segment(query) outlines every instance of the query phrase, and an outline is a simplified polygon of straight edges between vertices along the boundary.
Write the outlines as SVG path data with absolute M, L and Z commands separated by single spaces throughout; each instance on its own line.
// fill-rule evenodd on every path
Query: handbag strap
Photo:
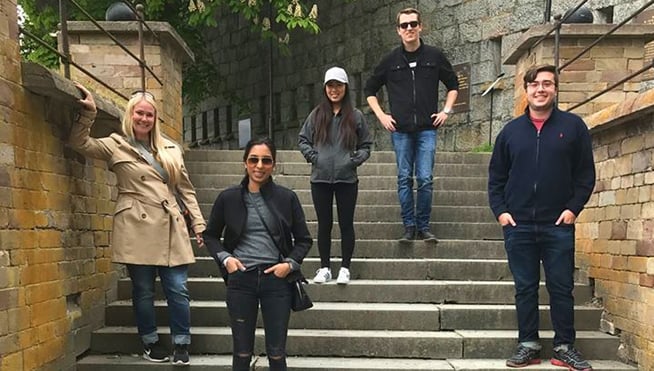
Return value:
M 259 206 L 252 196 L 249 191 L 245 191 L 247 192 L 247 196 L 250 201 L 254 206 L 256 212 L 265 228 L 273 242 L 275 246 L 279 251 L 282 256 L 284 255 L 283 252 L 278 245 L 276 240 L 264 218 L 259 208 Z
M 153 156 L 141 142 L 137 140 L 129 141 L 138 150 L 141 155 L 163 178 L 165 183 L 168 183 L 169 178 L 169 174 Z

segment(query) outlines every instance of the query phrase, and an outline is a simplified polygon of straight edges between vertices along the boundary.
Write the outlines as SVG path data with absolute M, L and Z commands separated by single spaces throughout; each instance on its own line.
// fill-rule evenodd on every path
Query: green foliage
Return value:
M 171 24 L 194 52 L 196 59 L 195 63 L 185 66 L 184 74 L 183 93 L 186 101 L 192 109 L 205 98 L 219 94 L 230 100 L 243 110 L 244 100 L 238 97 L 235 92 L 228 92 L 224 86 L 214 86 L 222 80 L 208 49 L 208 41 L 204 39 L 205 31 L 217 26 L 218 14 L 225 9 L 239 15 L 250 23 L 252 32 L 258 33 L 264 39 L 273 39 L 283 50 L 288 46 L 290 30 L 299 29 L 314 35 L 320 31 L 317 21 L 317 6 L 306 0 L 143 0 L 146 12 L 145 19 L 166 21 Z M 23 27 L 56 49 L 56 38 L 50 35 L 56 31 L 59 20 L 58 0 L 17 0 L 27 15 L 27 21 Z M 25 36 L 21 45 L 21 52 L 26 59 L 40 63 L 55 69 L 58 64 L 58 56 Z M 74 0 L 97 20 L 103 20 L 105 9 L 118 0 Z M 69 20 L 89 20 L 70 3 L 69 3 Z M 138 1 L 131 0 L 134 5 Z
M 471 152 L 480 153 L 488 152 L 492 152 L 493 150 L 493 145 L 489 143 L 485 143 L 472 149 Z

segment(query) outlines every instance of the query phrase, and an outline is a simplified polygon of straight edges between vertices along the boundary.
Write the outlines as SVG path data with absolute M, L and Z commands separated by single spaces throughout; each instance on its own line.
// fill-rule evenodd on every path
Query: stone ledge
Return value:
M 521 57 L 527 54 L 528 50 L 534 46 L 535 42 L 548 32 L 553 26 L 553 24 L 544 24 L 531 27 L 526 31 L 509 52 L 503 63 L 507 65 L 515 65 Z M 561 28 L 561 39 L 576 38 L 596 39 L 607 32 L 615 26 L 615 24 L 563 24 Z M 621 27 L 604 40 L 632 38 L 641 38 L 645 43 L 654 40 L 654 25 L 634 25 L 628 24 Z M 555 36 L 553 31 L 546 39 L 551 39 Z
M 622 102 L 611 106 L 583 118 L 592 134 L 602 131 L 627 122 L 631 122 L 642 116 L 645 116 L 654 113 L 654 89 L 650 89 L 633 98 L 629 98 Z
M 147 25 L 157 37 L 162 37 L 174 47 L 183 57 L 183 62 L 194 62 L 195 58 L 194 54 L 183 39 L 169 23 L 163 22 L 147 21 Z M 105 30 L 113 35 L 123 33 L 138 34 L 138 21 L 122 21 L 118 22 L 100 21 L 97 23 Z M 94 24 L 88 21 L 68 21 L 67 25 L 68 31 L 76 34 L 87 33 L 103 33 Z M 151 31 L 144 27 L 143 33 L 145 37 Z
M 60 103 L 64 106 L 69 107 L 81 107 L 77 101 L 80 97 L 80 93 L 71 80 L 65 78 L 54 71 L 50 70 L 43 66 L 32 62 L 22 62 L 22 73 L 23 85 L 25 89 L 36 95 L 45 97 Z M 94 98 L 98 112 L 93 130 L 93 136 L 106 136 L 113 132 L 121 132 L 120 118 L 122 117 L 122 110 L 118 108 L 108 100 L 94 94 Z

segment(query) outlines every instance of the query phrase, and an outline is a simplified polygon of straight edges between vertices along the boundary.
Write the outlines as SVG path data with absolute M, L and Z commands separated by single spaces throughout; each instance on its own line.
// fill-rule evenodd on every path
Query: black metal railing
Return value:
M 654 4 L 654 0 L 650 0 L 638 9 L 632 14 L 613 27 L 608 31 L 599 37 L 574 56 L 570 58 L 560 66 L 560 58 L 559 54 L 560 46 L 560 38 L 562 25 L 567 19 L 578 11 L 589 0 L 583 0 L 563 16 L 555 16 L 553 26 L 530 47 L 533 48 L 539 44 L 554 32 L 554 63 L 559 73 L 576 61 L 607 37 L 643 12 L 648 8 Z M 579 107 L 588 103 L 652 68 L 654 68 L 654 59 L 642 68 L 586 99 L 567 108 L 567 111 L 571 111 Z M 551 3 L 549 0 L 546 5 L 546 9 L 545 14 L 547 18 L 551 12 Z
M 137 18 L 138 30 L 139 56 L 136 55 L 108 31 L 81 6 L 74 0 L 59 0 L 59 21 L 61 37 L 61 51 L 54 48 L 39 37 L 19 26 L 20 32 L 53 53 L 59 56 L 63 69 L 65 78 L 70 78 L 70 65 L 74 66 L 81 72 L 122 98 L 129 101 L 128 97 L 106 83 L 72 59 L 70 54 L 68 28 L 68 11 L 67 3 L 71 4 L 75 7 L 92 23 L 128 55 L 138 63 L 141 71 L 140 75 L 141 79 L 141 90 L 146 91 L 146 71 L 163 87 L 163 82 L 147 64 L 145 60 L 144 45 L 144 26 L 158 41 L 158 36 L 148 25 L 143 16 L 143 5 L 139 4 L 135 6 L 128 1 L 121 1 L 128 6 Z

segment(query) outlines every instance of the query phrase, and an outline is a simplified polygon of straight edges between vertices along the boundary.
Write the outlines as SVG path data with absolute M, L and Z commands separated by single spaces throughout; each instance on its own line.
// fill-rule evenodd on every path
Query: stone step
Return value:
M 465 222 L 454 223 L 448 222 L 430 222 L 430 231 L 439 239 L 477 240 L 501 240 L 503 237 L 502 230 L 498 223 L 494 222 L 469 223 Z M 361 222 L 355 220 L 354 224 L 356 239 L 378 239 L 397 240 L 404 232 L 404 225 L 400 222 Z M 311 236 L 317 236 L 317 222 L 313 221 L 307 222 Z M 332 238 L 341 238 L 337 228 L 332 229 Z M 425 243 L 422 241 L 411 241 L 407 244 L 420 244 Z
M 244 171 L 244 165 L 242 161 L 237 162 L 188 162 L 185 164 L 188 172 L 196 176 L 218 174 L 243 175 Z M 459 164 L 435 163 L 433 170 L 433 175 L 444 177 L 451 176 L 456 177 L 485 177 L 488 173 L 488 164 Z M 397 176 L 397 167 L 395 163 L 382 163 L 366 162 L 357 169 L 357 173 L 359 177 L 372 176 Z M 285 162 L 276 164 L 273 176 L 284 175 L 296 175 L 309 176 L 311 173 L 311 165 L 305 162 Z
M 488 208 L 488 197 L 486 191 L 467 191 L 442 190 L 433 192 L 433 207 L 442 206 L 478 206 Z M 365 205 L 380 205 L 395 206 L 399 209 L 399 204 L 396 190 L 373 190 L 359 189 L 357 197 L 357 207 Z M 204 203 L 213 204 L 218 195 L 224 189 L 206 188 L 195 187 L 198 203 Z M 294 189 L 302 205 L 313 205 L 310 189 L 305 189 Z M 307 181 L 307 188 L 309 186 Z
M 441 258 L 462 259 L 506 259 L 506 255 L 503 242 L 499 240 L 454 240 L 442 239 L 436 244 L 426 243 L 419 241 L 411 243 L 401 243 L 396 240 L 365 239 L 357 239 L 354 252 L 355 258 L 402 258 L 435 259 Z M 332 257 L 340 257 L 340 239 L 334 238 L 332 242 Z M 195 256 L 209 256 L 206 249 L 194 246 Z M 309 251 L 308 257 L 315 257 L 319 256 L 315 238 L 314 245 Z
M 316 302 L 310 310 L 294 313 L 291 317 L 289 328 L 304 329 L 389 330 L 443 331 L 454 330 L 517 330 L 517 325 L 514 305 L 469 305 L 447 304 L 362 303 Z M 214 326 L 224 326 L 230 322 L 225 301 L 201 301 L 193 300 L 191 304 L 192 325 L 201 327 Z M 106 326 L 132 326 L 135 322 L 131 300 L 122 300 L 111 303 L 106 309 Z M 575 326 L 578 331 L 585 330 L 594 331 L 598 329 L 602 312 L 601 308 L 583 305 L 575 307 Z M 168 313 L 165 300 L 155 301 L 155 307 L 158 325 L 166 327 L 168 323 Z M 548 305 L 539 306 L 540 316 L 540 330 L 552 330 Z M 263 327 L 263 323 L 259 315 L 259 327 Z
M 288 371 L 435 371 L 506 370 L 505 359 L 448 359 L 444 360 L 389 358 L 344 358 L 312 357 L 287 357 Z M 85 357 L 77 363 L 77 371 L 96 371 L 100 369 L 104 371 L 137 371 L 160 370 L 166 366 L 149 362 L 136 355 L 91 355 Z M 193 371 L 231 371 L 231 355 L 192 355 L 191 364 L 186 369 Z M 594 371 L 630 371 L 638 369 L 617 361 L 607 360 L 590 360 Z M 562 371 L 561 367 L 551 365 L 548 359 L 543 359 L 543 363 L 538 365 L 530 365 L 528 370 L 555 371 Z M 257 371 L 269 370 L 267 360 L 264 355 L 254 360 L 254 366 Z
M 514 285 L 512 281 L 471 281 L 462 276 L 460 280 L 353 280 L 346 286 L 338 285 L 333 281 L 323 284 L 309 284 L 307 290 L 314 302 L 415 303 L 483 304 L 505 304 L 509 305 L 514 303 Z M 222 278 L 216 277 L 207 277 L 195 278 L 188 278 L 188 287 L 192 300 L 225 300 L 225 288 Z M 575 284 L 575 303 L 579 305 L 591 302 L 592 296 L 592 289 L 589 285 Z M 128 278 L 119 279 L 117 297 L 120 301 L 131 298 L 131 283 Z M 541 283 L 539 291 L 539 302 L 543 305 L 548 304 L 549 300 L 544 283 Z M 160 299 L 165 298 L 158 283 L 155 287 L 155 298 Z
M 514 350 L 517 339 L 517 330 L 501 330 L 413 331 L 338 330 L 288 329 L 287 355 L 291 356 L 348 357 L 374 357 L 436 359 L 508 358 Z M 94 332 L 91 341 L 91 352 L 104 354 L 111 353 L 129 354 L 141 349 L 141 344 L 135 327 L 103 327 Z M 197 326 L 192 328 L 193 334 L 193 343 L 190 351 L 195 354 L 230 354 L 232 349 L 231 331 L 229 327 L 201 327 Z M 576 346 L 588 359 L 616 360 L 619 343 L 619 338 L 596 331 L 577 331 Z M 547 358 L 551 353 L 552 331 L 540 331 L 543 347 L 542 355 Z M 256 329 L 255 355 L 264 352 L 263 329 Z M 171 340 L 168 329 L 159 327 L 160 337 L 164 344 L 170 344 Z
M 190 150 L 185 153 L 185 163 L 196 162 L 214 162 L 218 161 L 223 162 L 243 162 L 243 150 Z M 469 164 L 488 164 L 491 153 L 453 152 L 437 152 L 435 156 L 436 163 Z M 277 153 L 277 163 L 291 162 L 302 163 L 306 161 L 299 150 L 279 150 Z M 389 163 L 394 164 L 396 163 L 394 152 L 390 151 L 377 151 L 373 150 L 367 163 Z
M 451 190 L 466 191 L 485 191 L 487 188 L 487 177 L 447 177 L 435 176 L 433 179 L 433 190 L 437 191 L 442 190 L 447 191 Z M 201 188 L 223 189 L 241 182 L 243 175 L 205 174 L 207 175 L 191 176 L 191 180 L 195 188 Z M 359 178 L 359 189 L 389 190 L 397 190 L 397 176 L 370 176 Z M 274 177 L 275 182 L 292 189 L 310 189 L 309 179 L 307 176 L 287 175 L 278 175 Z
M 427 280 L 456 280 L 461 278 L 461 272 L 466 272 L 465 280 L 486 281 L 498 281 L 513 280 L 506 260 L 432 259 L 377 259 L 373 258 L 359 259 L 355 257 L 352 261 L 351 268 L 351 280 L 366 279 Z M 219 270 L 213 258 L 203 257 L 198 257 L 195 264 L 189 267 L 189 277 L 219 276 Z M 320 260 L 316 258 L 306 258 L 301 267 L 308 277 L 320 267 Z M 331 259 L 334 279 L 340 266 L 340 259 Z M 392 276 L 388 272 L 393 272 Z
M 483 206 L 433 206 L 431 214 L 431 221 L 436 222 L 466 222 L 470 223 L 481 222 L 487 222 L 494 223 L 495 219 L 489 207 Z M 400 210 L 399 206 L 375 205 L 356 205 L 355 211 L 354 220 L 372 222 L 393 222 L 401 220 Z M 317 221 L 316 213 L 312 203 L 303 203 L 303 209 L 307 221 Z M 202 214 L 209 216 L 214 203 L 200 203 Z M 338 229 L 337 216 L 337 209 L 334 201 L 333 212 L 335 222 L 334 227 Z

